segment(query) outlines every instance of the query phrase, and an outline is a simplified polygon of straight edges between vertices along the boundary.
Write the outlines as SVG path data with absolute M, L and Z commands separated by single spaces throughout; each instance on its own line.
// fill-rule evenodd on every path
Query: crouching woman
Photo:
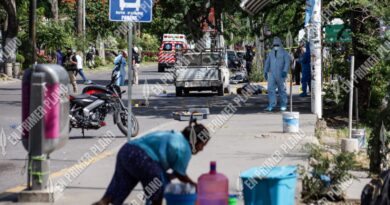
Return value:
M 210 137 L 209 133 L 205 126 L 199 124 L 195 121 L 191 121 L 189 125 L 182 132 L 168 131 L 160 131 L 148 134 L 138 139 L 132 140 L 124 145 L 118 153 L 114 175 L 102 199 L 93 205 L 104 205 L 111 204 L 118 205 L 123 203 L 139 181 L 144 188 L 145 196 L 153 205 L 162 205 L 164 187 L 168 183 L 170 179 L 177 178 L 184 183 L 189 183 L 196 186 L 196 184 L 186 173 L 191 156 L 196 154 L 203 150 L 204 146 L 207 144 Z M 167 170 L 172 170 L 172 173 L 167 174 Z

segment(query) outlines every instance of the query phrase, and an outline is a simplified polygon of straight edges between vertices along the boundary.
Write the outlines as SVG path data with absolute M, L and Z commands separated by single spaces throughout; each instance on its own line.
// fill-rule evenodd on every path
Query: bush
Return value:
M 309 145 L 308 149 L 309 151 L 309 168 L 300 170 L 302 177 L 302 198 L 306 203 L 317 202 L 324 200 L 326 201 L 339 201 L 344 199 L 344 194 L 342 189 L 339 189 L 351 180 L 356 178 L 349 173 L 351 169 L 355 168 L 357 164 L 356 162 L 354 153 L 336 153 L 323 147 L 315 145 Z
M 259 67 L 256 63 L 253 63 L 252 66 L 252 70 L 250 76 L 249 74 L 249 78 L 250 82 L 261 82 L 265 80 L 264 77 L 263 73 Z
M 108 64 L 112 64 L 114 62 L 115 56 L 114 58 L 111 54 L 110 56 L 106 57 L 106 61 Z
M 104 65 L 102 61 L 101 57 L 97 56 L 96 57 L 94 61 L 95 63 L 95 67 L 103 66 Z
M 156 50 L 160 47 L 160 43 L 157 37 L 153 35 L 145 33 L 144 33 L 141 38 L 137 37 L 136 36 L 134 44 L 140 47 L 145 51 L 153 51 L 151 52 L 158 51 Z
M 143 62 L 157 62 L 158 58 L 157 56 L 150 56 L 152 57 L 148 56 L 144 56 L 143 58 Z
M 18 53 L 17 52 L 16 58 L 16 62 L 20 62 L 18 63 L 23 64 L 25 61 L 25 57 L 22 55 Z

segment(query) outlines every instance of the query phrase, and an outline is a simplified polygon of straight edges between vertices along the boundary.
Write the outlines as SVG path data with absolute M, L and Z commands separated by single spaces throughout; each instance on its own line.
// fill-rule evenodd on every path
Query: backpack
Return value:
M 379 177 L 371 180 L 364 188 L 362 192 L 361 199 L 361 205 L 390 205 L 389 190 L 390 192 L 390 170 L 389 170 L 382 172 Z
M 139 54 L 134 52 L 133 53 L 133 59 L 137 65 L 138 64 L 141 63 L 141 59 Z
M 75 57 L 74 55 L 70 56 L 66 55 L 63 62 L 64 66 L 67 71 L 76 71 L 77 69 L 77 65 L 75 65 L 70 62 L 70 61 L 72 57 L 72 60 L 77 62 L 77 58 L 75 61 Z

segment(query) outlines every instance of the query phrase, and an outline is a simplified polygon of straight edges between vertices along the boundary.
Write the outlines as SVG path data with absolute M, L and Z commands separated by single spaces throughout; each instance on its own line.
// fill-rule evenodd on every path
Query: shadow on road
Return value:
M 210 93 L 206 94 L 199 94 L 195 93 L 185 97 L 160 97 L 148 100 L 150 106 L 146 107 L 133 107 L 133 112 L 138 116 L 145 116 L 157 118 L 172 118 L 172 112 L 185 111 L 191 108 L 210 108 L 210 114 L 219 114 L 230 104 L 234 106 L 237 109 L 235 113 L 243 115 L 248 114 L 262 113 L 277 114 L 282 114 L 277 106 L 274 112 L 267 112 L 263 110 L 267 107 L 268 101 L 266 95 L 260 95 L 249 98 L 245 103 L 238 101 L 235 95 L 220 97 Z M 303 114 L 311 114 L 311 105 L 310 98 L 301 98 L 297 96 L 294 96 L 293 101 L 293 111 Z M 145 100 L 134 100 L 134 102 L 140 104 L 145 102 Z M 127 99 L 123 102 L 127 105 Z

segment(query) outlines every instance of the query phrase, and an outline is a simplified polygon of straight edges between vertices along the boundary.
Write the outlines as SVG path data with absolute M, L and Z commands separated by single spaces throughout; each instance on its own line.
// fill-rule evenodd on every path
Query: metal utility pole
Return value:
M 309 32 L 308 33 L 308 38 L 310 42 L 310 49 L 312 57 L 311 66 L 312 67 L 311 74 L 312 81 L 311 82 L 311 101 L 312 99 L 311 109 L 314 114 L 316 114 L 318 119 L 322 119 L 322 30 L 321 26 L 322 20 L 321 16 L 322 10 L 322 0 L 315 0 L 313 1 L 308 1 L 314 3 L 314 5 L 309 5 L 312 9 L 312 13 L 311 20 L 307 27 Z
M 36 44 L 36 18 L 37 0 L 30 0 L 30 4 L 29 19 L 29 35 L 31 46 L 32 57 L 33 63 L 34 65 L 37 61 L 37 57 Z
M 353 138 L 352 137 L 352 130 L 353 110 L 353 100 L 354 88 L 353 90 L 354 84 L 354 74 L 355 58 L 353 55 L 351 58 L 350 79 L 350 89 L 349 87 L 350 92 L 349 101 L 349 139 Z
M 132 34 L 133 36 L 132 27 L 132 22 L 128 22 L 128 57 L 127 61 L 128 67 L 128 132 L 127 137 L 129 141 L 131 140 L 132 132 L 132 102 L 131 104 L 132 98 L 131 100 L 132 92 L 132 78 L 133 74 L 132 63 Z

